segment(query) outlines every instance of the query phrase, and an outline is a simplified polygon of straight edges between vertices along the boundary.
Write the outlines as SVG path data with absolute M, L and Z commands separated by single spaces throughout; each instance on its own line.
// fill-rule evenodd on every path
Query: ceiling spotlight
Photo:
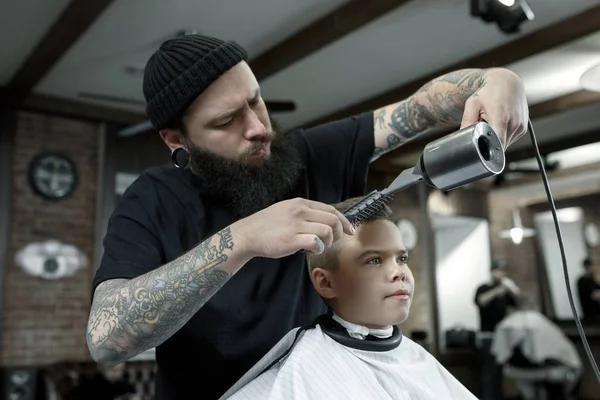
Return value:
M 534 15 L 531 9 L 525 0 L 471 0 L 471 16 L 480 18 L 487 23 L 496 23 L 499 29 L 507 34 L 519 33 L 521 24 L 534 19 Z

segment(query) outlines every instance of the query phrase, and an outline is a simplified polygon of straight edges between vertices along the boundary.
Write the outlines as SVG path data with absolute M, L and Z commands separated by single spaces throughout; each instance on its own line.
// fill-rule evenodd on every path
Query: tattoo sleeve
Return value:
M 375 149 L 372 158 L 372 162 L 388 151 L 393 150 L 431 128 L 451 125 L 460 123 L 466 100 L 472 96 L 476 96 L 478 91 L 486 84 L 484 79 L 486 70 L 476 69 L 463 69 L 446 74 L 435 79 L 422 86 L 416 93 L 404 100 L 381 108 L 374 111 Z
M 179 258 L 159 268 L 132 280 L 118 279 L 104 282 L 97 287 L 94 297 L 88 324 L 87 337 L 88 346 L 94 360 L 115 363 L 124 361 L 141 352 L 159 345 L 175 333 L 216 293 L 243 264 L 246 260 L 239 256 L 230 226 L 215 234 Z

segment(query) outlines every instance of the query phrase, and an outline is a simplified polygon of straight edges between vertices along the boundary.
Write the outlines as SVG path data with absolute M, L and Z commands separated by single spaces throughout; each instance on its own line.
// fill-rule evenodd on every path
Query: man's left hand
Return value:
M 527 133 L 529 116 L 529 112 L 524 85 L 520 77 L 511 71 L 506 69 L 497 68 L 488 70 L 485 75 L 483 85 L 472 95 L 466 101 L 461 125 L 461 129 L 474 124 L 482 120 L 486 121 L 494 130 L 506 148 Z

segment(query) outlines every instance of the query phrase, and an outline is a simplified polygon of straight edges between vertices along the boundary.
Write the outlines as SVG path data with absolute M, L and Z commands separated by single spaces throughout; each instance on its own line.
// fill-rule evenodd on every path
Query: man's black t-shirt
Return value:
M 304 252 L 300 252 L 281 259 L 253 259 L 237 272 L 185 326 L 156 349 L 157 364 L 156 400 L 189 398 L 216 399 L 234 383 L 292 328 L 308 323 L 327 310 L 324 303 L 313 288 L 308 274 Z M 148 170 L 127 189 L 110 219 L 104 243 L 104 254 L 93 282 L 93 290 L 100 283 L 108 279 L 136 277 L 159 267 L 177 258 L 213 234 L 236 221 L 232 214 L 218 204 L 212 204 L 203 199 L 190 172 L 167 165 Z M 373 113 L 364 114 L 289 134 L 307 165 L 289 198 L 301 197 L 330 204 L 352 197 L 364 195 L 369 164 L 374 148 Z
M 489 291 L 499 286 L 500 283 L 496 284 L 484 284 L 477 289 L 475 296 L 475 303 L 479 306 L 480 324 L 480 330 L 483 332 L 493 332 L 496 326 L 506 315 L 507 310 L 509 306 L 515 306 L 516 302 L 515 297 L 508 291 L 502 295 L 494 297 L 491 301 L 484 306 L 480 305 L 477 300 L 478 296 Z
M 78 386 L 65 396 L 65 400 L 114 400 L 119 398 L 122 399 L 127 395 L 132 395 L 136 394 L 136 390 L 134 386 L 123 380 L 116 382 L 109 381 L 99 373 L 98 373 L 90 377 L 82 377 Z
M 594 280 L 593 276 L 581 276 L 578 281 L 578 292 L 583 314 L 583 318 L 587 320 L 600 320 L 600 301 L 592 298 L 593 292 L 600 289 L 600 285 Z

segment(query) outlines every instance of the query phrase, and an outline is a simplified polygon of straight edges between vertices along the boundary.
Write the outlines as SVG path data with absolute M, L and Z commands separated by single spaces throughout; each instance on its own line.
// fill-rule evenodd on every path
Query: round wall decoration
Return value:
M 71 195 L 77 186 L 78 182 L 78 176 L 75 163 L 67 157 L 56 153 L 42 153 L 34 158 L 29 169 L 29 181 L 31 186 L 35 193 L 47 199 L 56 200 L 63 199 Z
M 415 249 L 417 245 L 418 241 L 418 231 L 414 223 L 410 220 L 406 218 L 403 218 L 398 221 L 397 226 L 401 233 L 406 249 L 410 251 Z

